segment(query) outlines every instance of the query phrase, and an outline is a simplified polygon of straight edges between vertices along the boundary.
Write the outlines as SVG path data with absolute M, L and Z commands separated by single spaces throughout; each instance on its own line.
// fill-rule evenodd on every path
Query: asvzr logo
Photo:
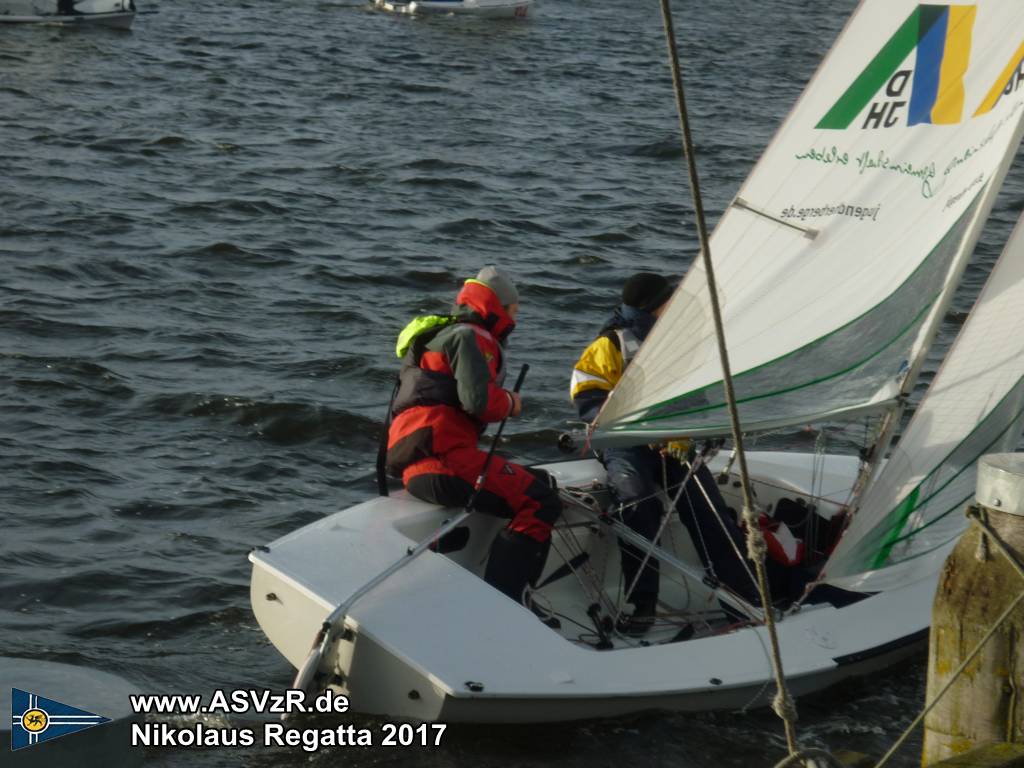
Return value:
M 108 718 L 24 691 L 14 688 L 12 692 L 12 726 L 11 749 L 16 750 L 67 735 L 98 725 L 109 722 Z

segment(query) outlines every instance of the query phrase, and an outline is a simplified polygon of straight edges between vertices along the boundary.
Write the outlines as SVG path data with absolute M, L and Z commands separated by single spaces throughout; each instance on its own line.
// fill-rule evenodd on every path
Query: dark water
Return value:
M 251 685 L 286 686 L 293 672 L 261 635 L 248 605 L 248 549 L 372 494 L 373 450 L 393 371 L 393 334 L 415 313 L 445 309 L 460 281 L 487 262 L 516 273 L 524 302 L 510 362 L 531 361 L 526 417 L 513 427 L 513 448 L 535 460 L 554 456 L 551 438 L 570 416 L 566 395 L 568 369 L 627 275 L 639 268 L 681 274 L 694 255 L 694 239 L 657 4 L 602 0 L 548 0 L 529 22 L 396 18 L 335 2 L 182 2 L 145 4 L 132 32 L 38 28 L 0 29 L 0 508 L 0 653 L 79 664 L 122 674 L 150 692 L 188 693 Z M 713 223 L 830 45 L 854 2 L 747 1 L 676 4 L 702 178 Z M 780 724 L 768 712 L 674 716 L 543 729 L 459 728 L 434 752 L 347 750 L 316 755 L 313 764 L 542 765 L 613 766 L 637 760 L 674 766 L 769 765 L 783 755 Z M 802 703 L 801 737 L 811 744 L 881 753 L 922 705 L 921 659 L 903 668 Z M 965 312 L 1024 202 L 1024 165 L 1017 161 L 956 307 Z M 306 765 L 304 752 L 153 752 L 153 764 L 170 766 Z M 913 746 L 896 764 L 917 764 Z

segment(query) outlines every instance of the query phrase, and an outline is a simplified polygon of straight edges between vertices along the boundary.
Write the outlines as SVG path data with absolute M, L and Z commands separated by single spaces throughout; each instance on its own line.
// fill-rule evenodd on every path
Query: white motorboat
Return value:
M 0 0 L 0 24 L 9 23 L 23 23 L 71 25 L 95 25 L 126 29 L 130 28 L 136 13 L 135 0 Z
M 981 455 L 1015 448 L 1024 418 L 1024 225 L 1018 224 L 954 343 L 896 443 L 892 439 L 972 251 L 1024 134 L 1024 5 L 988 0 L 972 5 L 919 5 L 915 0 L 866 0 L 859 8 L 722 218 L 711 240 L 741 424 L 752 435 L 813 424 L 823 437 L 842 422 L 864 421 L 868 438 L 861 456 L 835 455 L 823 444 L 812 453 L 763 451 L 747 454 L 759 511 L 780 521 L 783 509 L 802 511 L 794 529 L 818 558 L 804 563 L 809 589 L 773 597 L 786 680 L 798 696 L 895 661 L 925 636 L 938 572 L 965 524 L 961 511 L 974 492 L 975 462 Z M 252 605 L 264 633 L 293 666 L 312 658 L 318 684 L 347 692 L 356 711 L 452 722 L 539 722 L 609 716 L 650 709 L 704 710 L 767 703 L 773 680 L 762 610 L 719 583 L 674 515 L 658 543 L 634 541 L 660 562 L 662 581 L 657 623 L 642 639 L 618 631 L 615 620 L 624 602 L 615 540 L 632 535 L 609 508 L 603 466 L 590 457 L 547 466 L 565 491 L 567 503 L 535 599 L 562 621 L 557 630 L 480 579 L 489 544 L 501 521 L 474 514 L 465 519 L 468 542 L 442 537 L 434 551 L 422 546 L 453 512 L 398 494 L 373 499 L 304 527 L 252 553 Z M 704 269 L 692 267 L 601 412 L 590 438 L 595 446 L 645 443 L 686 437 L 713 442 L 729 432 Z M 729 459 L 705 451 L 728 504 L 738 508 L 737 478 Z M 326 616 L 332 618 L 319 655 L 308 651 Z

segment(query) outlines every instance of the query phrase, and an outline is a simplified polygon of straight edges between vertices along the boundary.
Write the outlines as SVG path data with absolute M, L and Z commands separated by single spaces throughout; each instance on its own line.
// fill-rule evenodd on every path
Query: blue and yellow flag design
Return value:
M 963 79 L 969 63 L 976 6 L 919 4 L 817 125 L 818 129 L 846 129 L 884 86 L 888 97 L 903 97 L 908 79 L 912 77 L 911 88 L 906 125 L 931 124 L 955 124 L 962 120 L 964 101 Z M 912 70 L 898 71 L 903 61 L 916 50 L 915 61 Z M 887 117 L 883 127 L 891 127 L 895 122 Z
M 111 719 L 15 688 L 12 691 L 12 724 L 11 749 L 16 750 L 77 732 L 109 721 Z

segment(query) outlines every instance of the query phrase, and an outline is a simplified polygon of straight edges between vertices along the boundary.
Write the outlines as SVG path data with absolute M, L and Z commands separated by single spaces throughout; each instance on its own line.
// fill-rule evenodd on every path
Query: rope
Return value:
M 588 601 L 597 603 L 604 610 L 608 611 L 610 602 L 603 589 L 603 580 L 598 577 L 589 560 L 585 561 L 579 569 L 572 567 L 571 558 L 562 553 L 552 538 L 552 547 L 555 551 L 564 561 L 569 566 L 570 570 L 579 583 Z M 578 554 L 585 551 L 574 531 L 570 528 L 562 531 L 563 540 L 568 546 L 570 553 L 574 547 Z
M 720 528 L 738 560 L 751 580 L 755 588 L 759 586 L 755 575 L 750 569 L 745 559 L 736 544 L 722 516 L 722 512 L 716 508 L 703 484 L 698 477 L 694 477 L 694 482 L 700 491 Z M 703 543 L 704 540 L 700 521 L 691 505 L 690 512 Z M 767 545 L 762 536 L 759 540 L 763 546 L 762 557 L 767 553 Z M 749 556 L 751 541 L 748 537 L 746 541 Z M 711 559 L 705 547 L 705 554 L 709 563 Z M 709 571 L 718 579 L 712 567 Z M 765 605 L 762 594 L 762 607 Z
M 696 576 L 681 565 L 665 559 L 665 552 L 649 539 L 636 534 L 636 536 L 643 539 L 643 544 L 633 541 L 633 546 L 639 551 L 646 551 L 682 574 L 683 579 L 676 579 L 663 573 L 661 577 L 663 581 L 668 578 L 677 584 L 683 584 L 689 595 L 689 586 L 687 580 Z M 560 496 L 565 503 L 592 517 L 595 522 L 609 523 L 606 514 L 572 493 L 575 489 L 564 487 L 560 489 Z M 740 606 L 745 615 L 752 615 L 757 609 L 748 603 L 746 599 L 738 595 L 724 585 L 719 584 L 711 587 L 709 601 L 717 596 L 721 599 L 730 599 Z M 620 597 L 620 602 L 610 614 L 618 617 L 622 609 L 621 594 L 624 594 L 624 585 L 620 580 L 619 586 L 615 591 Z M 625 523 L 616 519 L 614 525 L 628 529 Z M 631 555 L 635 560 L 640 561 L 639 555 Z M 657 493 L 646 498 L 656 498 Z
M 750 700 L 739 709 L 740 714 L 746 714 L 750 708 L 754 706 L 761 701 L 764 694 L 772 681 L 770 678 L 766 678 L 763 684 Z M 769 650 L 765 644 L 763 638 L 760 633 L 755 632 L 754 635 L 757 639 L 770 665 L 771 659 Z
M 885 755 L 880 759 L 874 768 L 882 768 L 903 744 L 913 731 L 918 726 L 952 686 L 988 641 L 1024 600 L 1024 588 L 1012 603 L 1007 607 L 963 661 L 931 701 L 905 730 Z M 983 517 L 983 513 L 978 507 L 971 505 L 967 511 L 967 516 L 987 534 L 1020 577 L 1024 581 L 1024 567 Z
M 754 510 L 753 497 L 743 444 L 722 318 L 710 250 L 710 246 L 683 87 L 681 70 L 669 0 L 660 0 L 687 167 L 709 297 L 715 329 L 733 440 L 739 466 L 743 493 L 743 516 L 747 524 L 748 551 L 754 561 L 767 631 L 770 639 L 772 662 L 782 712 L 787 744 L 790 754 L 795 754 L 797 750 L 794 722 L 796 718 L 795 707 L 786 685 L 782 661 L 765 569 L 764 554 L 766 547 Z
M 699 456 L 695 458 L 693 463 L 687 465 L 687 472 L 674 497 L 670 498 L 668 504 L 664 503 L 668 495 L 669 487 L 667 471 L 667 459 L 664 454 L 661 456 L 662 484 L 665 494 L 663 501 L 663 511 L 656 534 L 651 539 L 652 546 L 648 548 L 641 561 L 636 574 L 624 594 L 623 603 L 627 602 L 640 579 L 653 551 L 653 545 L 659 541 L 671 517 L 671 512 L 675 510 L 688 482 L 692 479 L 696 481 L 696 471 L 703 464 L 703 459 Z M 618 621 L 618 614 L 614 620 Z

